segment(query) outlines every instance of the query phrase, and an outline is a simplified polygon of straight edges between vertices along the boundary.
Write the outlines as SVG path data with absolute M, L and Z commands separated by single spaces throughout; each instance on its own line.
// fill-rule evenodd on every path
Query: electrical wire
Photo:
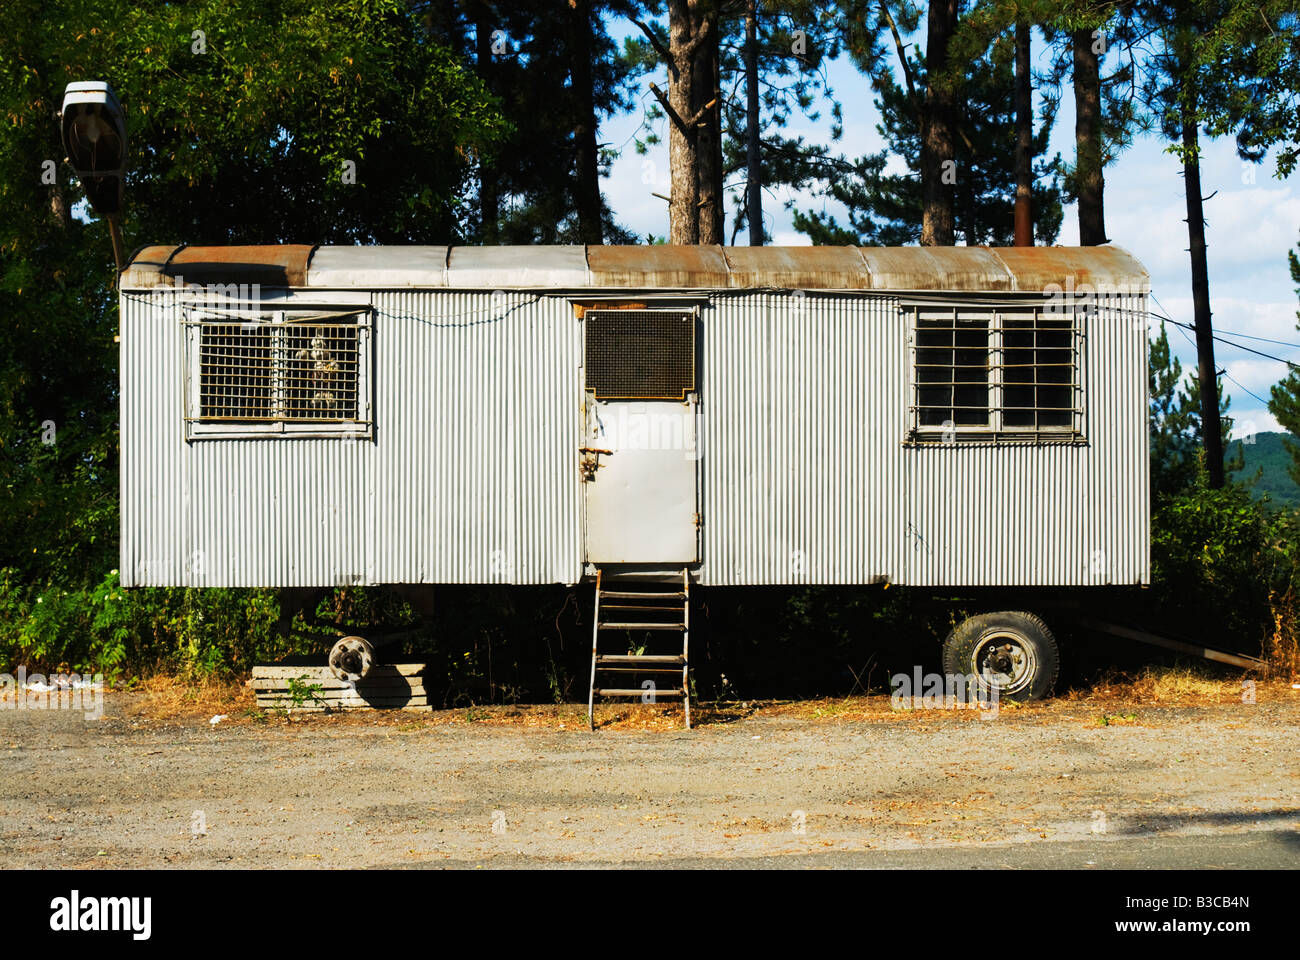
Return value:
M 1251 391 L 1230 375 L 1225 370 L 1222 375 L 1229 380 L 1239 388 L 1260 403 L 1267 407 L 1269 402 Z
M 1217 334 L 1212 334 L 1212 339 L 1216 340 L 1233 347 L 1286 365 L 1293 370 L 1300 370 L 1300 365 L 1286 359 L 1235 342 Z M 1152 312 L 1151 315 L 1165 322 L 1173 324 L 1177 327 L 1195 331 L 1195 326 Z

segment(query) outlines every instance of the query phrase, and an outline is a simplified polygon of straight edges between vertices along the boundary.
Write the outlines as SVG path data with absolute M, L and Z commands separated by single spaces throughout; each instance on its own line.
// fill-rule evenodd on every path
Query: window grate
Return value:
M 368 423 L 367 378 L 365 370 L 369 328 L 360 315 L 333 314 L 325 318 L 294 318 L 278 314 L 237 321 L 229 318 L 187 320 L 190 333 L 191 432 L 220 435 L 254 432 L 349 431 Z
M 979 439 L 983 436 L 1080 437 L 1083 415 L 1080 376 L 1082 328 L 1076 315 L 1030 311 L 916 310 L 914 316 L 914 400 L 912 410 L 914 435 L 924 437 L 941 431 L 945 439 Z
M 1035 317 L 1026 318 L 1006 318 L 1001 331 L 1003 412 L 1003 426 L 1009 428 L 1070 428 L 1074 426 L 1075 404 L 1075 360 L 1073 323 L 1071 319 Z
M 209 323 L 200 326 L 200 420 L 259 420 L 274 419 L 273 407 L 275 376 L 271 331 L 267 326 L 257 326 L 249 329 L 238 324 Z
M 200 327 L 200 420 L 274 421 L 279 420 L 334 422 L 357 420 L 358 362 L 358 327 L 354 324 L 287 323 L 282 325 L 206 323 Z
M 597 399 L 649 399 L 682 400 L 695 389 L 695 317 L 693 311 L 637 310 L 589 310 L 584 313 L 585 339 L 584 367 L 586 388 L 594 392 Z
M 918 322 L 916 357 L 918 423 L 924 427 L 940 427 L 947 423 L 959 425 L 987 424 L 989 411 L 989 392 L 988 321 L 958 321 Z

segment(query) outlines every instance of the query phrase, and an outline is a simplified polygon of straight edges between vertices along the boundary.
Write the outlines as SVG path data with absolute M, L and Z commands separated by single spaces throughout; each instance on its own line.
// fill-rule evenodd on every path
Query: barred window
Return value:
M 1080 369 L 1082 326 L 1078 314 L 1019 308 L 1003 310 L 917 307 L 912 309 L 914 356 L 914 397 L 912 405 L 912 431 L 915 439 L 1072 438 L 1082 435 L 1082 405 Z
M 946 424 L 987 426 L 989 417 L 989 382 L 988 319 L 963 320 L 953 317 L 918 321 L 916 336 L 916 368 L 918 424 L 924 427 L 941 427 Z
M 240 318 L 199 318 L 190 321 L 190 435 L 304 434 L 369 432 L 366 366 L 369 328 L 362 314 L 297 317 L 284 311 L 272 315 Z

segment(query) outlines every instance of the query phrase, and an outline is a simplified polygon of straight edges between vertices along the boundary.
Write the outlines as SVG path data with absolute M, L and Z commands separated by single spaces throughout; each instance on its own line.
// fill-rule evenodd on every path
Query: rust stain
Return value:
M 1044 292 L 1058 289 L 1137 294 L 1149 291 L 1149 276 L 1132 255 L 1118 247 L 833 247 L 609 246 L 595 245 L 585 248 L 587 284 L 593 289 L 668 290 L 750 289 L 993 292 Z M 140 248 L 122 273 L 122 288 L 174 284 L 179 276 L 189 283 L 259 283 L 265 286 L 305 287 L 314 246 L 305 244 L 177 247 L 157 244 Z M 554 276 L 557 253 L 575 248 L 537 247 L 536 252 L 512 247 L 508 252 L 512 269 L 541 271 L 540 285 L 574 289 L 572 276 Z M 592 299 L 573 304 L 578 319 L 589 309 L 645 309 L 644 303 Z M 367 266 L 382 261 L 385 247 L 370 248 L 353 272 L 355 286 L 366 287 Z M 457 255 L 494 248 L 449 248 L 448 263 Z M 392 248 L 396 257 L 403 248 Z
M 864 247 L 859 248 L 870 272 L 872 290 L 920 290 L 1009 291 L 1013 289 L 1011 276 L 1006 265 L 987 247 Z
M 587 248 L 587 258 L 591 284 L 596 287 L 703 288 L 727 288 L 729 273 L 726 259 L 721 246 L 619 245 L 594 245 Z
M 1052 286 L 1073 287 L 1076 291 L 1087 286 L 1095 293 L 1146 293 L 1149 288 L 1149 278 L 1126 251 L 1112 246 L 1089 247 L 998 247 L 991 251 L 1004 263 L 1014 279 L 1014 289 L 1024 291 L 1042 291 Z M 1135 289 L 1116 290 L 1116 278 L 1123 278 L 1122 285 Z
M 166 273 L 171 276 L 182 275 L 187 282 L 255 282 L 273 286 L 301 287 L 306 285 L 307 269 L 314 246 L 305 244 L 285 244 L 279 245 L 218 246 L 184 247 L 177 251 L 167 266 Z
M 588 310 L 645 310 L 647 305 L 643 302 L 623 301 L 589 301 L 579 301 L 573 304 L 576 319 L 582 319 Z
M 835 246 L 803 247 L 730 247 L 723 251 L 730 267 L 729 286 L 733 288 L 825 289 L 866 289 L 870 287 L 870 277 L 862 254 L 857 247 Z
M 178 279 L 188 283 L 257 283 L 269 286 L 306 287 L 308 265 L 315 246 L 303 244 L 278 245 L 180 246 L 153 245 L 140 248 L 123 273 L 121 286 L 173 285 Z
M 142 286 L 154 286 L 158 281 L 158 277 L 170 259 L 180 247 L 176 245 L 147 245 L 135 252 L 124 268 L 119 279 L 119 286 L 123 288 Z

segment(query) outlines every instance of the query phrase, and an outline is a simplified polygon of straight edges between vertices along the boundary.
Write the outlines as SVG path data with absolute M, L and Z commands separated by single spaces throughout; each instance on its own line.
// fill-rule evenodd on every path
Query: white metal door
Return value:
M 585 556 L 588 563 L 685 564 L 698 560 L 697 500 L 698 448 L 694 395 L 685 402 L 661 401 L 599 401 L 587 395 L 583 458 L 585 505 Z

